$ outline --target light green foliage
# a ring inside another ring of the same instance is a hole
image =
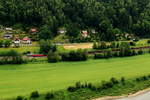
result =
[[[141,55],[143,56],[138,56],[123,58],[118,58],[106,60],[89,60],[85,62],[65,62],[50,64],[46,63],[40,64],[32,64],[12,65],[4,65],[0,66],[0,76],[4,76],[0,78],[0,97],[9,97],[21,95],[25,95],[37,90],[41,93],[44,93],[48,91],[54,90],[58,90],[63,89],[79,81],[84,82],[90,82],[95,83],[100,82],[103,80],[107,80],[111,78],[112,77],[121,78],[119,77],[123,76],[127,79],[129,79],[138,76],[149,74],[150,68],[149,69],[150,61],[149,63],[150,57],[150,55]]]

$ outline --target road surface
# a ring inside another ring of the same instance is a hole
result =
[[[144,93],[137,96],[130,97],[126,97],[121,99],[114,99],[117,100],[150,100],[150,91],[145,93]]]

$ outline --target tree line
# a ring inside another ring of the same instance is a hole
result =
[[[115,40],[114,34],[123,33],[131,33],[136,35],[140,37],[149,37],[150,35],[150,0],[141,0],[143,1],[137,0],[1,0],[0,3],[0,24],[3,25],[8,26],[12,26],[18,28],[20,28],[27,31],[30,27],[37,27],[40,29],[45,29],[50,30],[46,33],[51,36],[47,38],[52,38],[56,36],[57,34],[57,29],[60,27],[66,27],[69,32],[67,32],[67,35],[71,37],[77,38],[79,34],[80,33],[76,30],[87,29],[94,29],[98,32],[97,36],[98,36],[100,40],[110,41]],[[74,30],[74,32],[73,32],[69,30]],[[46,38],[41,36],[41,37],[45,39]]]

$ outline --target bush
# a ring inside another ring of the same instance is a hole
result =
[[[113,55],[114,57],[118,57],[119,55],[119,53],[118,52],[114,52]]]
[[[97,42],[94,42],[93,45],[93,49],[97,49],[98,47],[98,46]]]
[[[115,78],[114,77],[109,80],[114,84],[118,84],[120,82]]]
[[[130,46],[135,46],[137,44],[134,42],[129,42]]]
[[[40,53],[47,54],[48,54],[49,50],[50,51],[54,52],[57,51],[57,49],[56,45],[54,45],[50,42],[52,41],[46,40],[40,40],[39,45],[40,43]]]
[[[94,59],[100,59],[104,58],[104,54],[100,53],[98,54],[94,54]]]
[[[70,92],[75,92],[76,91],[76,87],[70,86],[66,89]]]
[[[0,40],[0,48],[3,47],[3,40]]]
[[[7,39],[3,41],[4,48],[5,46],[6,48],[10,46],[11,44],[11,40]]]
[[[125,84],[125,78],[123,77],[121,77],[121,82],[124,86]]]
[[[49,51],[47,58],[48,58],[48,62],[51,63],[55,63],[59,61],[60,61],[61,58],[59,54],[56,52]]]
[[[41,95],[39,95],[38,91],[33,91],[35,92],[32,92],[30,97],[33,98],[37,98]]]
[[[117,44],[115,42],[111,42],[110,47],[113,48],[117,48]]]
[[[46,94],[45,99],[48,100],[54,98],[54,93],[50,93],[50,92]]]
[[[23,97],[21,96],[19,96],[15,99],[18,100],[23,100]]]
[[[77,89],[81,88],[81,83],[79,82],[76,83],[76,87]]]
[[[86,61],[87,59],[87,55],[86,51],[80,50],[76,50],[78,51],[71,51],[68,53],[63,53],[61,54],[62,60],[63,61]]]
[[[150,40],[147,40],[147,43],[150,44]]]
[[[104,58],[109,58],[113,57],[113,54],[111,50],[112,49],[104,51]]]
[[[24,63],[22,56],[16,51],[12,50],[4,52],[2,52],[0,53],[0,57],[3,59],[0,60],[0,64],[20,64]]]
[[[101,87],[101,89],[105,89],[112,88],[113,87],[113,83],[111,82],[107,82],[103,81]]]
[[[98,45],[98,49],[107,49],[108,48],[106,44],[106,42],[99,42]]]
[[[144,53],[142,49],[141,48],[138,52],[138,55],[142,55]]]

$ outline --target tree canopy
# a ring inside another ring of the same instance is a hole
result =
[[[109,33],[113,31],[113,29],[117,29],[122,32],[125,32],[135,34],[138,36],[143,37],[149,37],[150,35],[150,0],[0,0],[0,24],[2,25],[9,26],[13,26],[20,25],[24,30],[25,28],[34,26],[35,27],[39,27],[48,26],[50,30],[47,34],[51,33],[53,37],[57,35],[57,29],[60,27],[66,27],[69,25],[76,25],[77,28],[82,29],[93,28],[97,30],[100,36],[107,35],[103,37],[105,41],[108,37],[112,37],[112,34]],[[106,24],[106,26],[103,25]]]

